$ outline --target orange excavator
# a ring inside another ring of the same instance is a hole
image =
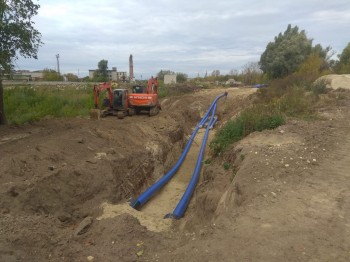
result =
[[[132,110],[134,110],[134,113],[138,114],[142,111],[148,112],[149,116],[153,116],[159,113],[159,111],[161,108],[158,98],[158,83],[157,78],[152,77],[148,80],[148,84],[146,90],[143,86],[137,85],[132,87],[132,93],[128,95],[128,99],[129,105]]]
[[[113,89],[113,84],[107,82],[105,83],[99,83],[98,85],[94,85],[93,92],[94,96],[94,100],[95,110],[98,110],[100,116],[104,117],[108,115],[115,115],[119,118],[123,118],[125,116],[130,114],[129,110],[128,95],[128,89]],[[106,96],[103,101],[103,108],[101,111],[99,108],[99,94],[103,91],[107,91]],[[94,109],[91,113],[93,116]]]
[[[125,116],[130,115],[138,114],[143,111],[145,111],[151,116],[156,115],[161,108],[158,99],[158,83],[157,78],[151,78],[148,82],[147,89],[140,85],[133,86],[131,95],[127,89],[113,89],[113,85],[109,82],[103,83],[96,85],[95,84],[93,89],[95,110],[91,110],[91,116],[95,115],[97,110],[98,117],[100,116],[104,117],[108,115],[116,115],[120,119],[124,118]],[[103,105],[104,109],[100,110],[99,107],[99,93],[105,90],[107,91],[107,96],[103,101]]]

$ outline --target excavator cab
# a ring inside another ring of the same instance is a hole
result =
[[[113,106],[114,116],[116,112],[117,117],[121,119],[125,117],[127,115],[131,115],[128,103],[128,90],[126,89],[114,89],[113,92]]]
[[[127,95],[125,91],[127,91],[124,89],[117,89],[113,90],[113,108],[116,109],[125,108],[125,106]]]
[[[140,85],[136,85],[132,87],[132,93],[136,94],[140,94],[145,93],[144,91],[144,87]]]
[[[95,109],[90,110],[90,114],[91,118],[98,118],[101,116],[103,117],[109,115],[117,115],[119,119],[129,114],[128,95],[128,89],[112,89],[112,84],[108,82],[104,83],[101,83],[97,85],[94,85],[93,93],[94,95],[94,101]],[[103,108],[100,109],[99,96],[102,91],[106,91],[106,95],[104,99],[102,104]]]

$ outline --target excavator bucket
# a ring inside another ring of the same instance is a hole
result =
[[[101,110],[99,109],[90,109],[90,119],[99,120],[101,116]]]

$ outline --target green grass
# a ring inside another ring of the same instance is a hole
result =
[[[65,117],[88,116],[90,108],[94,108],[93,99],[92,84],[85,83],[87,84],[78,84],[75,86],[66,86],[62,87],[56,86],[39,86],[35,87],[25,86],[19,86],[12,88],[4,88],[4,100],[6,117],[9,124],[22,124],[28,122],[37,121],[45,117]],[[181,84],[170,86],[161,84],[159,88],[159,97],[162,98],[173,95],[179,95],[192,92],[198,89],[198,87]],[[102,94],[100,94],[100,105],[103,102]]]
[[[211,164],[211,159],[209,158],[203,161],[205,165],[206,164],[207,165]]]
[[[196,85],[192,83],[180,83],[168,85],[165,85],[165,84],[161,82],[159,86],[159,88],[158,92],[159,98],[163,98],[169,96],[175,96],[187,94],[192,93],[196,91],[200,90],[204,88],[203,86]]]
[[[79,88],[71,87],[66,87],[62,88],[54,87],[17,87],[10,89],[4,89],[4,101],[7,120],[10,124],[20,124],[33,121],[36,121],[48,116],[57,117],[65,117],[88,116],[90,108],[93,108],[93,99],[92,86],[87,85]]]
[[[266,106],[262,104],[259,104],[245,110],[235,119],[228,122],[224,127],[219,130],[213,140],[210,144],[210,146],[214,153],[216,155],[223,151],[231,144],[238,141],[246,136],[251,133],[257,131],[261,131],[267,129],[273,129],[285,123],[285,119],[283,115],[277,110],[271,106]]]

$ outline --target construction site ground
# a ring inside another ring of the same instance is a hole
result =
[[[311,121],[291,119],[277,129],[254,133],[232,146],[221,156],[214,158],[207,149],[201,178],[184,217],[180,220],[162,219],[166,214],[172,212],[192,174],[203,131],[199,133],[183,167],[167,186],[139,211],[130,208],[128,202],[142,192],[166,172],[176,162],[193,129],[216,96],[227,90],[229,96],[218,103],[219,127],[252,103],[255,89],[245,88],[207,89],[192,94],[162,99],[162,110],[157,116],[137,115],[120,120],[115,117],[108,117],[98,121],[86,118],[64,119],[47,119],[34,123],[16,126],[0,126],[0,261],[316,261],[350,261],[350,91],[334,91],[324,97],[324,106],[319,109],[319,118]]]

